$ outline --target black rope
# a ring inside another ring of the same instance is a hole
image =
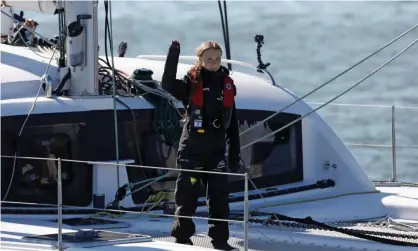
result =
[[[266,220],[255,218],[249,218],[249,223],[261,224],[266,226],[270,225],[292,227],[305,228],[323,230],[333,231],[341,233],[359,238],[373,241],[385,244],[395,245],[402,246],[409,246],[418,247],[418,244],[413,242],[403,241],[380,237],[381,236],[410,239],[414,240],[418,238],[417,236],[403,234],[383,232],[363,230],[342,228],[340,227],[334,227],[314,220],[310,217],[302,218],[296,218],[274,213],[272,213],[267,221]],[[233,220],[244,220],[244,216],[231,216],[230,219]],[[289,222],[281,222],[283,221],[291,221]]]

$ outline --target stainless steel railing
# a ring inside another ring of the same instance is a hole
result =
[[[148,166],[125,164],[112,163],[108,162],[72,160],[70,159],[52,158],[26,157],[20,156],[6,156],[2,155],[1,158],[14,158],[19,159],[42,160],[53,160],[57,161],[57,205],[50,204],[32,203],[12,201],[1,201],[2,203],[34,205],[48,206],[57,207],[58,213],[58,250],[63,250],[62,233],[62,207],[77,209],[85,209],[85,207],[81,207],[62,205],[62,182],[61,178],[62,172],[62,162],[67,162],[93,164],[108,165],[142,168],[166,170],[179,171],[179,169],[173,168]],[[229,222],[244,223],[244,250],[248,251],[248,217],[249,213],[248,200],[248,179],[249,181],[248,173],[240,174],[242,173],[232,173],[196,170],[181,169],[181,171],[188,172],[206,173],[209,174],[226,175],[239,176],[244,177],[244,220],[242,221],[225,219],[219,219],[213,218],[210,220],[215,220]],[[209,217],[183,216],[179,216],[167,214],[161,214],[142,212],[137,212],[122,210],[105,209],[110,212],[117,212],[139,214],[143,214],[159,216],[184,218],[209,220]],[[92,208],[95,210],[104,210],[99,208]]]
[[[330,103],[328,106],[344,106],[348,107],[381,108],[391,108],[391,145],[374,144],[358,143],[350,143],[344,142],[347,146],[360,147],[369,147],[373,148],[378,147],[388,148],[392,148],[392,175],[390,181],[397,182],[397,156],[396,152],[397,148],[401,148],[418,149],[418,145],[396,145],[396,109],[405,109],[416,110],[418,113],[418,107],[408,106],[383,105],[356,104],[355,104]],[[306,104],[314,104],[320,105],[325,103],[319,102],[307,101]]]

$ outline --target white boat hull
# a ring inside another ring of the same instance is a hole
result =
[[[406,234],[412,236],[409,241],[418,245],[418,232],[405,232],[372,223],[386,215],[401,222],[403,217],[414,218],[418,209],[418,188],[410,187],[381,187],[382,193],[376,193],[372,195],[359,195],[343,196],[338,199],[327,199],[316,201],[300,203],[292,203],[288,205],[272,207],[270,211],[295,217],[304,217],[309,216],[320,221],[327,215],[328,222],[339,220],[347,222],[337,225],[341,227],[369,231],[402,234]],[[110,251],[122,249],[127,251],[134,250],[168,250],[172,251],[183,250],[204,250],[196,247],[210,248],[210,239],[207,235],[207,220],[195,219],[196,227],[196,234],[191,238],[196,246],[192,247],[171,243],[175,240],[168,234],[173,219],[169,217],[156,217],[135,213],[130,213],[118,218],[102,217],[105,219],[117,221],[122,224],[112,226],[113,224],[90,226],[78,226],[63,225],[63,234],[73,232],[79,229],[88,228],[105,231],[138,234],[145,235],[137,240],[133,239],[122,239],[104,242],[78,243],[69,243],[64,240],[64,247],[69,251],[83,250],[87,247],[92,250],[103,250]],[[293,227],[282,220],[280,226],[273,225],[267,226],[256,223],[249,223],[249,250],[258,251],[274,251],[278,250],[301,251],[373,250],[388,251],[416,250],[414,247],[409,247],[383,244],[358,238],[332,231],[312,228]],[[57,245],[57,241],[27,238],[29,236],[37,236],[57,233],[56,223],[50,221],[58,217],[54,215],[2,215],[2,225],[1,250],[51,250]],[[243,250],[244,229],[242,223],[230,223],[231,237],[229,243],[233,246]],[[418,220],[409,220],[405,224],[418,229]],[[231,203],[231,209],[235,212],[243,203]],[[356,210],[350,210],[347,205],[352,205],[355,200]],[[405,240],[398,237],[381,236],[395,240]],[[80,215],[67,215],[63,218],[73,218],[80,217]],[[370,224],[350,224],[349,222],[370,222]],[[375,204],[381,205],[380,209],[376,210]],[[206,209],[202,207],[198,211],[202,212]],[[88,217],[93,215],[84,215],[81,217]],[[252,207],[258,203],[251,203]],[[380,204],[376,202],[380,200]]]

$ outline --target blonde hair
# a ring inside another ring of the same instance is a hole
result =
[[[222,54],[223,51],[222,48],[220,44],[214,41],[205,41],[207,42],[203,42],[196,50],[196,56],[198,57],[198,61],[195,64],[191,69],[191,72],[193,76],[198,76],[202,68],[202,57],[205,51],[211,49],[220,50]]]

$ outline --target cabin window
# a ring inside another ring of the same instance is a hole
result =
[[[257,188],[261,188],[285,184],[303,180],[302,145],[302,140],[301,123],[300,121],[280,131],[241,150],[241,156],[242,162],[246,168],[240,170],[241,173],[248,172],[251,179],[256,184]],[[300,117],[298,115],[283,113],[277,115],[260,126],[259,122],[272,114],[272,112],[248,110],[238,110],[238,116],[240,131],[242,132],[252,127],[257,126],[240,136],[241,146],[251,143],[275,131]],[[243,187],[242,177],[230,176],[232,191],[240,191]],[[255,189],[250,186],[249,189]]]
[[[17,156],[48,158],[75,159],[80,159],[77,151],[81,150],[77,137],[81,127],[77,125],[54,125],[52,126],[29,126],[25,128],[22,135],[17,140],[16,148],[9,143],[10,147],[9,152],[17,152]],[[57,180],[58,162],[54,160],[17,159],[15,166],[15,173],[12,186],[6,200],[53,204],[57,203]],[[62,173],[63,197],[63,205],[69,205],[86,206],[90,204],[91,200],[91,174],[89,175],[91,171],[87,164],[61,161]],[[8,173],[13,168],[13,159],[7,162]],[[2,174],[2,183],[7,181]],[[2,137],[2,147],[4,145]]]
[[[250,159],[251,171],[250,173],[252,178],[257,178],[263,176],[280,173],[285,173],[297,167],[292,162],[292,145],[294,147],[295,128],[287,128],[263,140],[256,143],[252,146],[249,154],[251,155]],[[285,125],[282,123],[277,123],[269,121],[270,122],[265,123],[264,127],[260,126],[264,130],[265,134],[269,134]],[[294,140],[290,140],[292,136]],[[253,137],[252,140],[256,140]]]

